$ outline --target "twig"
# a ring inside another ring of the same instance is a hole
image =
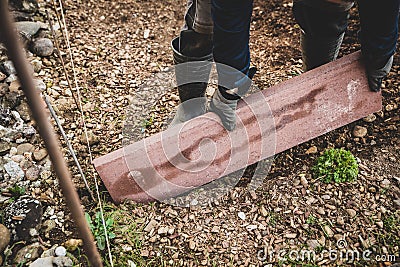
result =
[[[44,99],[48,108],[58,127],[60,131],[73,158],[75,162],[81,176],[87,189],[88,190],[93,201],[96,201],[92,191],[91,190],[89,186],[85,176],[71,144],[56,114],[50,102],[46,93],[44,93]]]
[[[77,100],[74,94],[74,91],[67,72],[63,58],[61,54],[61,52],[56,34],[55,34],[53,26],[48,10],[44,11],[46,12],[47,19],[49,23],[54,42],[58,53],[58,56],[60,59],[65,77],[67,81],[68,86],[71,91],[74,101],[78,109],[79,109],[79,105]]]

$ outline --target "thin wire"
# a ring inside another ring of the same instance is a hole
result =
[[[62,21],[64,25],[66,43],[68,50],[70,58],[71,66],[73,75],[73,79],[75,84],[75,89],[77,93],[77,96],[79,104],[79,109],[86,139],[90,160],[91,164],[93,162],[93,158],[90,146],[88,135],[83,109],[80,90],[78,85],[78,81],[74,64],[74,61],[70,44],[69,38],[69,34],[67,28],[62,1],[59,0],[59,6],[60,8]],[[104,213],[98,186],[97,174],[92,167],[92,171],[95,183],[96,192],[98,200],[103,227],[104,232],[105,236],[108,253],[109,258],[111,267],[114,267],[113,262],[108,235],[106,227],[106,221],[105,223]],[[56,11],[57,13],[57,8]]]

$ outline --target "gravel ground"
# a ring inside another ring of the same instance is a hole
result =
[[[117,206],[113,204],[106,190],[100,182],[101,196],[105,206],[106,217],[112,224],[109,229],[116,236],[110,240],[114,266],[358,266],[389,266],[399,261],[400,228],[399,113],[400,96],[399,92],[400,56],[396,55],[393,68],[383,87],[383,110],[370,116],[279,154],[274,159],[271,170],[260,187],[254,191],[248,190],[245,178],[229,193],[205,206],[177,207],[158,202],[149,204],[125,203]],[[161,73],[165,73],[172,66],[172,57],[169,45],[171,39],[178,34],[183,19],[184,1],[117,1],[78,1],[65,0],[64,5],[68,28],[93,156],[98,157],[121,147],[124,136],[123,126],[126,119],[133,116],[137,122],[144,122],[134,141],[164,129],[178,101],[176,89],[164,88],[146,100],[146,105],[153,107],[137,114],[130,104],[146,97],[140,93],[143,86]],[[290,1],[264,1],[256,0],[251,27],[251,50],[253,64],[259,68],[254,80],[259,88],[264,89],[301,73],[301,56],[298,39],[299,30],[292,17]],[[42,62],[42,68],[37,75],[43,82],[84,169],[93,191],[94,179],[79,113],[75,105],[58,57],[54,55],[49,57],[31,57]],[[39,240],[43,250],[63,244],[75,257],[81,266],[87,266],[79,250],[72,251],[70,244],[77,236],[54,179],[54,174],[47,172],[48,177],[38,179],[42,183],[34,189],[33,182],[27,182],[27,194],[40,201],[44,211],[36,240],[27,240],[24,246]],[[311,169],[316,159],[326,148],[347,148],[358,158],[360,172],[355,182],[326,184],[312,177]],[[93,229],[99,229],[96,217],[99,208],[91,199],[71,158],[65,148],[84,207],[91,217]],[[358,50],[357,37],[357,10],[352,10],[349,28],[340,56]],[[67,68],[71,70],[61,31],[56,32]],[[41,149],[40,140],[27,135],[26,143],[33,144],[32,152]],[[348,258],[332,258],[332,254],[341,249],[348,253]],[[57,26],[53,5],[44,2],[41,8],[48,7],[54,22]],[[364,127],[367,132],[357,138],[354,128]],[[307,255],[311,250],[316,256],[315,261],[307,261]],[[40,170],[49,170],[49,163],[39,162]],[[106,250],[102,250],[105,263],[109,262]],[[22,246],[16,244],[12,258]],[[96,237],[102,237],[101,232],[97,232]],[[44,19],[43,10],[38,13]]]

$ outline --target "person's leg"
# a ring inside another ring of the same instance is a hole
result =
[[[235,110],[238,101],[247,91],[250,86],[248,75],[249,75],[250,58],[249,45],[249,38],[250,24],[253,4],[253,0],[212,0],[212,16],[214,24],[213,45],[213,50],[214,60],[217,64],[218,80],[218,87],[210,103],[210,110],[218,114],[221,119],[224,126],[229,130],[234,130],[236,123]]]
[[[353,1],[330,0],[295,0],[293,4],[293,13],[295,18],[301,29],[301,44],[304,70],[309,70],[329,62],[335,60],[337,56],[346,30],[349,10],[353,6]]]
[[[380,89],[383,78],[389,73],[393,60],[393,54],[395,53],[398,34],[398,25],[400,0],[387,0],[383,1],[357,1],[358,5],[361,25],[360,39],[361,43],[363,56],[365,60],[370,88],[374,91],[379,91]]]
[[[206,102],[205,93],[211,69],[211,63],[213,59],[212,52],[212,33],[213,27],[211,15],[211,0],[188,0],[188,6],[185,16],[185,23],[180,33],[180,36],[172,40],[171,45],[172,46],[176,78],[181,105],[179,107],[171,125],[182,123],[206,112]]]

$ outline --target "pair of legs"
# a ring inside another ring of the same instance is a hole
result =
[[[181,122],[202,114],[206,111],[206,100],[204,96],[212,60],[219,64],[217,68],[220,86],[216,96],[217,102],[211,101],[212,110],[223,118],[227,112],[218,114],[219,109],[234,109],[236,101],[242,94],[229,94],[230,89],[246,87],[243,75],[249,75],[250,56],[249,49],[249,28],[252,10],[252,0],[188,0],[188,6],[185,18],[185,24],[178,38],[174,39],[172,43],[175,63],[200,62],[196,64],[188,64],[182,67],[177,67],[176,72],[180,98],[183,105],[182,110],[187,112],[178,112],[173,124]],[[341,44],[346,30],[349,10],[355,3],[351,0],[294,0],[293,11],[296,20],[301,28],[301,41],[304,69],[308,70],[336,59]],[[400,0],[370,1],[357,1],[360,16],[361,28],[360,38],[363,56],[366,64],[370,90],[379,91],[382,80],[390,70],[392,63],[398,36],[398,25]],[[185,101],[195,98],[200,100],[196,103],[184,105]],[[235,121],[231,122],[223,125],[229,129],[233,129]],[[225,104],[223,108],[218,108],[218,102]]]
[[[252,0],[188,0],[188,6],[185,16],[185,23],[178,37],[172,41],[172,46],[176,68],[176,76],[181,104],[172,123],[176,124],[205,113],[207,108],[205,94],[212,61],[216,61],[219,83],[219,88],[211,101],[209,109],[217,113],[221,118],[224,125],[227,129],[233,129],[235,124],[234,111],[237,101],[247,90],[249,86],[248,78],[250,61],[249,42],[249,32],[252,9]],[[240,88],[236,91],[231,92],[234,88]]]
[[[354,5],[354,1],[348,0],[294,0],[293,11],[296,20],[302,29],[301,36],[301,41],[304,69],[309,70],[336,59],[341,44],[347,27],[347,22],[349,14],[349,9]],[[393,55],[395,51],[398,34],[399,5],[400,0],[366,1],[357,1],[361,25],[360,40],[362,49],[362,53],[365,60],[370,89],[374,91],[379,91],[382,80],[389,72],[393,61]]]

